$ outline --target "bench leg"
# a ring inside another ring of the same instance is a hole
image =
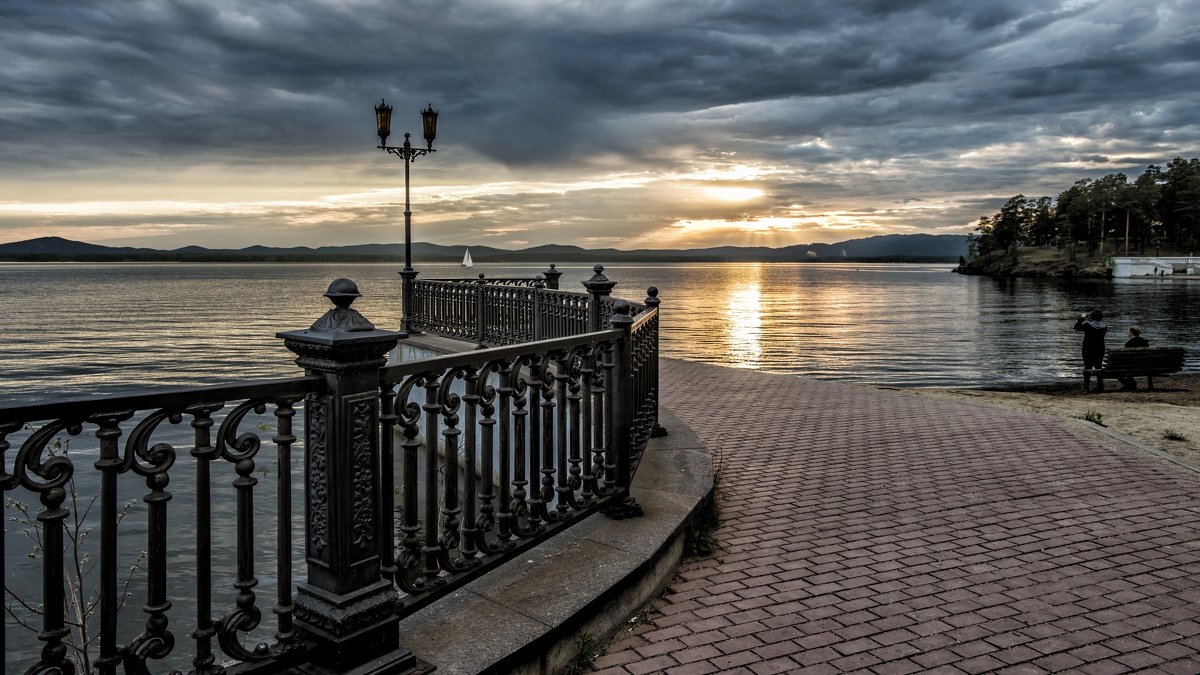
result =
[[[1149,390],[1153,390],[1154,386],[1153,385],[1153,376],[1147,376],[1147,389]]]

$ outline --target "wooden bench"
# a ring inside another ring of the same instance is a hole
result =
[[[1104,380],[1125,377],[1147,377],[1147,389],[1153,390],[1153,380],[1155,376],[1168,376],[1183,369],[1185,349],[1181,347],[1133,347],[1107,350],[1102,369],[1092,369],[1092,374],[1097,376],[1097,391],[1104,391]]]

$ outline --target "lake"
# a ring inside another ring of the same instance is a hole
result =
[[[614,294],[640,301],[648,285],[658,286],[663,304],[662,352],[667,356],[822,379],[896,386],[970,386],[1047,381],[1072,376],[1079,368],[1079,335],[1070,328],[1076,316],[1089,308],[1102,307],[1110,324],[1109,346],[1123,344],[1126,326],[1139,323],[1152,344],[1188,346],[1190,371],[1196,368],[1200,339],[1194,329],[1200,319],[1200,282],[1141,279],[1069,282],[1033,279],[998,280],[952,274],[948,265],[846,264],[660,264],[610,266],[604,273],[618,283]],[[330,306],[321,295],[334,277],[355,278],[363,295],[354,305],[381,328],[398,328],[400,285],[397,264],[0,264],[0,323],[6,343],[0,354],[0,404],[114,391],[130,386],[215,383],[247,378],[286,377],[300,374],[275,332],[307,327]],[[478,265],[470,270],[446,264],[421,266],[422,278],[462,276],[531,276],[546,269],[545,265]],[[593,274],[589,265],[564,265],[561,289],[582,290],[580,282]]]
[[[1200,317],[1200,283],[1168,280],[1086,281],[1000,280],[954,275],[946,265],[844,264],[669,264],[612,266],[604,273],[618,282],[615,295],[641,301],[649,285],[659,287],[663,313],[661,348],[666,356],[837,381],[895,386],[976,385],[1035,382],[1074,377],[1079,367],[1079,336],[1071,327],[1083,310],[1102,306],[1112,326],[1110,345],[1123,344],[1125,326],[1140,323],[1151,343],[1187,346],[1190,369],[1195,370],[1200,339],[1193,328]],[[0,406],[113,392],[137,386],[209,384],[242,379],[298,376],[300,372],[275,332],[307,327],[331,305],[322,296],[332,278],[355,278],[363,295],[354,305],[380,327],[396,329],[400,321],[400,281],[396,264],[0,264],[0,317],[6,342],[0,353]],[[180,644],[169,665],[188,669],[196,553],[188,524],[196,499],[189,460],[183,459],[172,475],[171,521],[180,535],[170,546],[171,622]],[[234,551],[232,472],[222,464],[223,474],[214,477],[214,591],[217,613],[231,607]],[[273,495],[278,478],[269,449],[260,455],[256,508],[260,608],[269,608],[274,591]],[[6,523],[7,569],[17,588],[37,588],[41,561],[27,557],[29,524]],[[121,496],[134,504],[121,527],[121,565],[135,561],[147,530],[140,480],[127,475]],[[425,266],[422,277],[535,275],[546,268],[540,265]],[[4,673],[20,672],[37,657],[38,641],[5,616],[9,645]],[[121,615],[121,643],[141,630],[144,574],[138,574],[129,588],[133,598]],[[576,291],[593,272],[589,266],[565,265],[560,287]],[[164,426],[161,437],[186,455],[191,429]],[[303,492],[302,443],[296,443],[290,483],[295,496]],[[91,466],[96,441],[86,434],[73,441],[82,466]],[[79,471],[78,491],[84,501],[97,491],[95,471]],[[296,499],[295,541],[302,541],[302,499]],[[35,508],[36,498],[21,490],[11,495]],[[303,579],[303,556],[296,551],[294,576]],[[265,622],[253,638],[267,640],[272,627]],[[6,519],[17,514],[13,506],[5,506]]]

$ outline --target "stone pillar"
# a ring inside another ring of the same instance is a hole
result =
[[[555,290],[559,290],[559,280],[563,273],[556,269],[556,265],[552,263],[546,271],[541,275],[544,277],[547,289]]]
[[[617,282],[612,281],[603,275],[604,266],[598,264],[594,266],[594,275],[583,283],[589,295],[588,332],[594,332],[606,329],[602,306],[604,299],[610,295]]]
[[[306,419],[305,498],[307,581],[298,584],[295,617],[297,629],[321,645],[313,654],[313,661],[301,669],[308,673],[394,673],[419,667],[412,654],[399,648],[398,621],[393,609],[399,594],[381,574],[381,550],[392,543],[381,539],[380,467],[378,457],[379,421],[379,369],[386,363],[386,354],[397,345],[400,333],[378,329],[350,305],[360,294],[352,279],[334,279],[325,295],[336,305],[308,329],[277,333],[308,375],[326,378],[326,392],[309,394],[305,402]]]

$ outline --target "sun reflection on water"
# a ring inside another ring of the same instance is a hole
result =
[[[726,318],[725,326],[730,344],[730,360],[740,368],[756,368],[762,357],[762,287],[755,282],[738,288],[733,288],[725,304]]]
[[[729,292],[725,302],[726,314],[725,327],[729,350],[729,358],[732,365],[745,368],[757,368],[761,363],[763,328],[761,275],[761,267],[757,266],[744,271],[754,276],[743,282],[729,285]]]

